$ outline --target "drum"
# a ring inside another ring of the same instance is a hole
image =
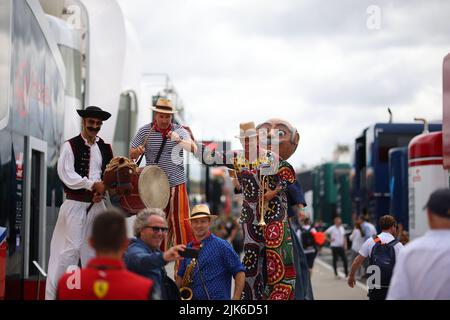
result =
[[[170,195],[170,186],[166,175],[163,170],[156,166],[147,166],[141,171],[137,170],[136,165],[130,160],[124,157],[115,157],[107,167],[103,179],[105,186],[109,193],[111,202],[113,205],[118,207],[130,215],[134,215],[146,208],[157,208],[164,209],[167,205]]]

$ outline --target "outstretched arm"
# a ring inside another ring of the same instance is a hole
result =
[[[197,159],[203,164],[207,166],[215,167],[224,166],[235,171],[234,162],[238,155],[238,151],[231,151],[225,152],[221,150],[216,150],[216,146],[212,144],[206,144],[198,142],[195,142],[197,149],[196,153],[194,154]]]

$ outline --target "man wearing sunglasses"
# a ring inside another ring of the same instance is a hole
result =
[[[80,259],[83,269],[89,260],[95,256],[94,250],[87,244],[92,224],[96,215],[106,209],[103,199],[105,188],[101,180],[106,166],[113,157],[111,146],[107,144],[97,135],[104,121],[110,118],[111,114],[96,106],[90,106],[82,110],[76,110],[82,118],[82,132],[78,135],[65,142],[61,148],[57,169],[58,175],[64,186],[66,198],[60,209],[50,245],[50,255],[46,288],[46,299],[54,299],[58,279],[66,271],[69,266],[78,266]]]
[[[160,293],[161,300],[170,300],[179,299],[179,294],[178,289],[175,284],[167,275],[164,266],[169,262],[181,259],[179,251],[184,251],[186,245],[177,245],[164,252],[160,251],[160,247],[166,236],[168,229],[164,211],[152,208],[153,209],[145,209],[136,216],[133,229],[136,238],[132,239],[126,252],[124,257],[127,268],[131,271],[150,279],[154,281],[154,291]]]

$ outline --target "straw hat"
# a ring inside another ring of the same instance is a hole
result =
[[[163,209],[167,206],[170,196],[170,187],[169,182],[167,176],[164,171],[155,165],[149,165],[144,168],[139,176],[138,185],[138,190],[141,201],[149,208],[158,208]]]
[[[217,216],[210,213],[210,211],[209,207],[205,204],[198,204],[193,207],[189,220],[203,218],[207,217],[211,219],[211,220],[217,218]]]
[[[160,113],[173,114],[177,112],[177,110],[173,107],[172,103],[169,99],[163,98],[159,98],[157,101],[155,107],[151,106],[150,109],[152,109],[152,110]]]
[[[240,135],[238,136],[234,136],[237,138],[246,138],[257,136],[257,133],[256,128],[254,122],[243,122],[245,123],[240,123]]]

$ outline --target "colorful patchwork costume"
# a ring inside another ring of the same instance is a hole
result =
[[[255,128],[259,131],[265,131],[267,134],[267,149],[270,150],[274,147],[273,151],[286,161],[294,154],[298,146],[300,139],[299,133],[293,125],[287,121],[282,119],[274,118],[264,121]],[[296,271],[295,299],[300,300],[313,300],[313,295],[308,267],[305,254],[297,237],[293,236],[293,244],[294,260]],[[288,201],[290,208],[288,206],[288,217],[297,215],[296,206],[301,205],[306,206],[301,188],[298,182],[290,185],[287,192],[288,196]],[[273,144],[270,142],[277,140],[277,143]]]

